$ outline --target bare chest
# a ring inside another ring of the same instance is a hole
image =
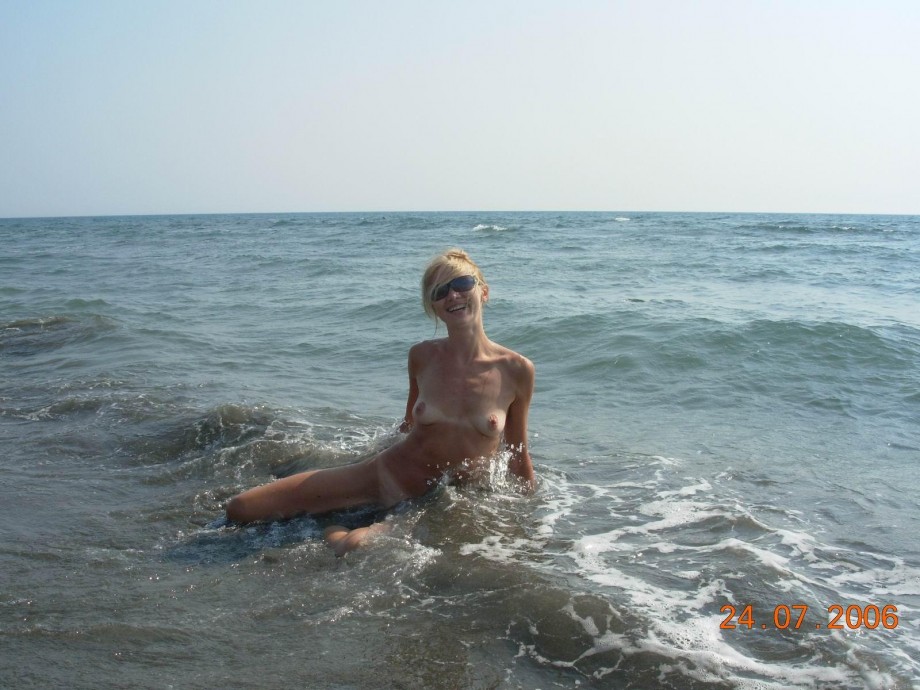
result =
[[[428,367],[418,376],[419,396],[414,413],[420,423],[448,422],[467,423],[489,436],[501,433],[513,395],[503,370],[498,366],[478,366],[463,370],[440,365]]]

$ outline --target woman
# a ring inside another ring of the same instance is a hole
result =
[[[404,422],[399,429],[408,435],[371,459],[347,466],[308,471],[248,490],[231,500],[227,508],[228,519],[238,522],[283,519],[306,513],[317,514],[364,505],[389,508],[407,499],[422,496],[446,475],[451,481],[461,482],[497,452],[503,438],[510,453],[509,471],[521,479],[528,490],[534,487],[534,474],[527,444],[527,418],[534,385],[534,366],[527,358],[491,341],[484,332],[482,311],[489,298],[489,288],[479,268],[463,250],[451,248],[431,261],[422,277],[422,297],[426,314],[446,324],[448,337],[419,343],[410,348],[408,360],[409,392]],[[326,539],[340,555],[380,529],[379,525],[351,530],[338,526],[326,529]]]

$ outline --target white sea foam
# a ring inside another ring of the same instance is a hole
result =
[[[503,563],[511,563],[523,560],[527,550],[540,545],[539,540],[535,540],[519,538],[506,538],[502,535],[487,535],[479,544],[465,544],[460,549],[461,555],[479,555],[496,562]]]
[[[897,597],[920,596],[920,569],[906,565],[901,558],[887,558],[872,554],[861,553],[864,558],[870,558],[878,563],[877,567],[866,569],[853,570],[829,578],[829,582],[840,589],[847,585],[858,585],[867,588],[873,597]]]
[[[549,495],[535,540],[490,538],[465,547],[465,552],[505,563],[519,562],[551,534],[557,538],[569,519],[575,519],[586,501],[604,501],[618,490],[650,490],[655,499],[637,504],[636,515],[611,514],[624,525],[572,538],[568,555],[582,578],[617,593],[611,595],[631,617],[638,616],[642,623],[625,633],[613,631],[593,618],[579,616],[570,604],[564,610],[594,641],[576,660],[550,659],[534,645],[521,644],[521,652],[540,662],[559,667],[579,668],[583,661],[611,651],[626,655],[652,654],[666,660],[659,665],[663,677],[676,673],[701,682],[728,682],[745,689],[809,688],[819,686],[886,688],[895,682],[890,674],[878,670],[853,636],[824,634],[824,638],[847,650],[847,663],[800,663],[759,659],[737,645],[739,632],[719,629],[726,614],[717,612],[721,602],[745,603],[744,594],[733,592],[726,578],[743,581],[751,570],[760,579],[770,573],[775,602],[814,601],[815,593],[849,583],[871,587],[874,594],[915,593],[918,575],[902,563],[877,570],[854,569],[828,577],[817,567],[828,548],[807,532],[775,527],[751,515],[736,501],[724,501],[724,487],[715,487],[707,480],[690,480],[676,487],[665,469],[682,465],[678,460],[662,458],[654,460],[657,491],[646,482],[623,481],[607,487],[569,482],[563,475],[545,483]],[[651,553],[699,564],[713,561],[735,563],[740,570],[716,577],[700,567],[673,568],[667,573],[686,585],[679,586],[648,577],[640,568]],[[743,521],[755,539],[729,536],[704,545],[679,543],[688,529],[705,530],[710,519],[729,524]],[[599,679],[617,670],[621,664],[610,667],[592,667],[591,675]]]

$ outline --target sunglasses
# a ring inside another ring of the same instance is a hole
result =
[[[474,288],[478,281],[474,276],[468,275],[455,278],[450,281],[439,286],[432,292],[432,300],[436,302],[446,298],[451,290],[461,293],[468,292]]]

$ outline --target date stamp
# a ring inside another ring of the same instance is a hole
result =
[[[719,611],[726,615],[720,625],[720,629],[791,629],[810,628],[810,624],[805,621],[810,607],[805,604],[779,604],[773,608],[772,617],[767,614],[766,622],[755,614],[752,603],[739,608],[731,604],[724,604]],[[814,623],[814,629],[853,630],[864,628],[872,630],[879,628],[894,629],[898,627],[899,622],[897,606],[889,604],[881,607],[874,605],[861,606],[854,604],[846,606],[834,604],[827,607],[827,621],[823,623]]]

